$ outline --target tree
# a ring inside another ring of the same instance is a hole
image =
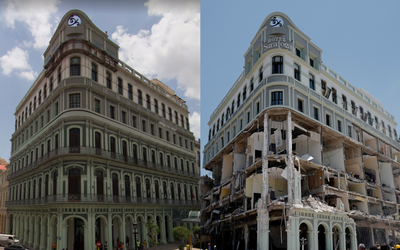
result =
[[[149,240],[148,238],[148,240],[151,245],[158,245],[157,235],[159,234],[160,230],[157,224],[154,223],[153,219],[150,219],[145,225],[148,231]]]
[[[172,233],[175,238],[179,241],[185,241],[190,236],[188,235],[193,235],[193,234],[190,230],[185,227],[179,226],[181,227],[177,227],[173,228]]]

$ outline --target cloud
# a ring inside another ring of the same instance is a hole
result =
[[[119,57],[138,71],[150,78],[155,77],[161,80],[165,80],[176,79],[178,88],[184,91],[184,96],[188,98],[200,100],[200,0],[189,0],[185,1],[175,0],[166,1],[158,0],[150,0],[144,4],[148,7],[148,14],[153,15],[162,16],[161,20],[152,26],[151,30],[142,30],[135,34],[129,34],[127,30],[122,26],[117,26],[116,30],[111,37],[120,45],[120,50]]]
[[[189,115],[190,129],[194,134],[194,136],[197,138],[195,139],[200,138],[200,122],[201,124],[200,114],[196,112],[193,112],[193,113]]]
[[[23,50],[17,46],[11,50],[1,57],[0,58],[0,66],[2,69],[3,74],[8,75],[9,75],[13,72],[14,72],[21,77],[31,81],[35,79],[37,75],[37,72],[34,72],[28,62],[29,55],[28,52]]]
[[[53,19],[52,14],[55,14],[57,10],[57,5],[60,3],[59,0],[42,0],[38,1],[16,0],[8,0],[4,15],[2,19],[9,27],[14,28],[14,24],[18,21],[26,24],[28,28],[34,39],[33,48],[39,49],[46,48],[48,45],[52,35],[52,24],[53,22],[49,19]],[[30,45],[27,42],[26,45]]]

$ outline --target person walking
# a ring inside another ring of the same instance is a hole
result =
[[[104,244],[103,247],[104,245],[104,250],[108,250],[108,244],[106,240]]]
[[[211,245],[212,244],[208,243],[208,250],[212,250]]]
[[[56,243],[55,240],[52,246],[52,249],[55,250],[56,248]]]
[[[147,250],[147,241],[145,239],[143,243],[144,247],[144,250]]]

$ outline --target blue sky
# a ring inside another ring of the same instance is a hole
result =
[[[96,0],[85,1],[71,0],[67,1],[53,0],[6,0],[0,2],[0,35],[1,39],[0,54],[0,117],[2,118],[0,128],[0,157],[9,161],[11,149],[10,139],[14,130],[14,113],[16,107],[43,68],[43,54],[53,33],[62,17],[71,9],[79,9],[86,13],[99,29],[107,31],[110,39],[120,45],[120,59],[124,61],[150,79],[157,78],[175,90],[176,94],[187,102],[189,106],[191,129],[199,139],[200,135],[200,0],[190,0],[185,2],[178,0],[137,0],[133,1],[123,0],[110,1]]]
[[[400,122],[400,83],[400,51],[397,45],[400,38],[400,33],[398,28],[400,24],[400,1],[389,0],[383,1],[291,1],[284,0],[278,1],[230,1],[224,0],[218,1],[202,0],[201,5],[201,139],[203,146],[208,142],[208,122],[211,114],[218,105],[243,70],[244,62],[243,56],[264,19],[271,13],[277,11],[285,13],[294,23],[301,30],[310,37],[312,42],[322,49],[322,62],[336,72],[347,81],[357,88],[362,87],[380,101],[383,107],[396,118],[396,122]],[[203,170],[203,174],[209,173]]]

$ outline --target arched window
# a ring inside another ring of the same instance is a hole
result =
[[[170,183],[171,198],[171,199],[175,199],[174,187],[173,183]]]
[[[125,195],[126,197],[130,197],[131,196],[130,187],[130,177],[127,175],[125,175]]]
[[[275,56],[274,58],[273,56],[272,63],[272,74],[282,74],[283,72],[283,57],[281,56]]]
[[[136,184],[136,196],[139,198],[141,198],[142,194],[141,187],[141,179],[138,177],[137,176],[135,180]]]
[[[122,141],[122,153],[125,161],[127,161],[128,157],[127,152],[127,145],[126,141]]]
[[[230,112],[230,107],[227,107],[226,114],[226,122],[229,118]]]
[[[143,159],[144,164],[147,164],[147,150],[144,146],[142,149]]]
[[[132,154],[133,158],[133,161],[136,165],[137,161],[137,148],[136,144],[133,144],[132,146],[133,156]]]
[[[151,198],[151,193],[150,184],[150,180],[148,179],[145,180],[146,186],[146,194],[147,198]]]
[[[163,155],[160,151],[159,156],[159,163],[162,167],[164,164],[163,159]]]
[[[182,192],[180,184],[178,182],[178,200],[181,200],[181,190]]]
[[[231,110],[231,114],[235,113],[234,112],[235,102],[235,100],[232,101]]]
[[[56,195],[57,193],[57,185],[58,173],[56,170],[53,175],[53,195]],[[54,198],[56,198],[55,196]]]
[[[247,90],[247,86],[244,86],[243,91],[243,102],[246,98]]]
[[[241,106],[240,105],[241,97],[241,93],[239,93],[237,97],[237,107]]]
[[[170,167],[171,167],[171,162],[170,155],[167,155],[167,166]]]
[[[110,147],[111,157],[115,159],[116,157],[116,146],[115,139],[114,137],[110,137]]]
[[[155,191],[156,199],[157,199],[161,198],[159,196],[159,184],[158,180],[156,180],[154,181]]]
[[[310,72],[309,76],[309,80],[310,88],[314,90],[315,90],[315,86],[314,77]]]
[[[69,152],[72,153],[79,153],[80,151],[80,129],[78,128],[73,128],[69,130]],[[57,136],[57,141],[58,139],[58,134]]]
[[[96,176],[97,194],[98,201],[104,201],[104,176],[103,171],[99,170],[96,170],[95,174]]]
[[[118,179],[118,175],[115,173],[113,173],[112,176],[112,182],[113,194],[113,198],[114,202],[119,202],[118,195],[119,197],[119,190]]]
[[[80,58],[78,57],[74,57],[70,59],[70,76],[80,76],[81,67],[80,62]]]
[[[69,201],[79,201],[81,198],[81,173],[80,169],[72,168],[74,169],[70,169],[68,173],[68,193]],[[41,178],[39,181],[39,189],[41,185]]]
[[[294,66],[294,78],[299,81],[300,81],[300,67],[299,65],[295,63]]]
[[[151,150],[151,159],[152,163],[156,164],[154,163],[156,163],[156,158],[155,151],[153,150]]]

